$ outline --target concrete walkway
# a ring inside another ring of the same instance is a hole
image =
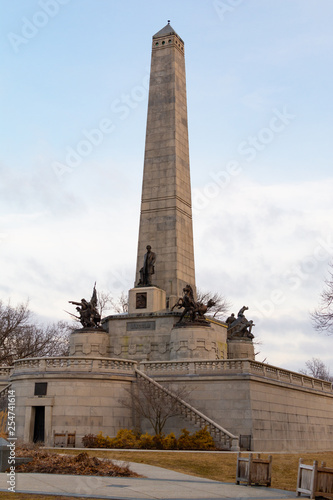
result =
[[[251,487],[219,482],[175,472],[165,469],[144,464],[130,463],[131,470],[147,477],[144,478],[120,478],[92,476],[83,476],[44,474],[32,474],[16,473],[16,492],[35,494],[39,493],[55,495],[66,495],[81,498],[90,497],[117,500],[139,500],[143,499],[174,500],[242,499],[256,500],[273,499],[271,500],[297,498],[295,493],[263,487]],[[6,473],[0,473],[0,491],[7,491],[8,487],[7,481],[8,477]]]

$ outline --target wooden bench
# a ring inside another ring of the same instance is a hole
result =
[[[322,462],[320,467],[318,466],[318,462],[314,460],[313,465],[308,465],[304,464],[302,459],[300,459],[299,463],[296,493],[299,497],[302,493],[310,496],[311,500],[319,496],[324,498],[333,499],[333,468],[327,468],[325,462]]]
[[[269,459],[264,459],[260,458],[260,453],[254,458],[251,452],[247,458],[243,457],[238,452],[237,461],[236,480],[236,484],[241,484],[239,483],[244,482],[248,485],[254,484],[257,485],[266,485],[267,487],[271,485],[272,455],[267,458]]]
[[[71,433],[67,432],[59,433],[55,433],[54,431],[53,442],[54,447],[71,447],[75,448],[75,438],[76,434],[75,432]]]

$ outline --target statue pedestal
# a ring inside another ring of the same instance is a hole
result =
[[[129,303],[128,310],[129,314],[151,313],[166,310],[166,292],[159,288],[152,286],[147,287],[137,287],[129,290]]]
[[[170,295],[168,298],[168,309],[171,310],[172,310],[172,307],[178,302],[179,298],[178,296],[174,295]]]
[[[254,346],[252,340],[248,338],[235,338],[233,339],[228,339],[227,343],[228,347],[228,359],[242,359],[247,358],[255,361]]]
[[[170,337],[170,360],[203,359],[207,360],[212,359],[219,359],[224,358],[226,338],[226,327],[224,326],[219,328],[215,325],[207,324],[208,325],[193,324],[186,326],[177,326],[177,323],[173,328]]]
[[[70,345],[69,352],[70,356],[87,357],[108,357],[110,350],[109,344],[110,346],[109,336],[107,332],[101,329],[86,328],[82,328],[73,332],[70,337]]]

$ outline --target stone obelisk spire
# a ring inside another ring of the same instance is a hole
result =
[[[136,277],[136,285],[139,280],[147,245],[151,246],[152,251],[156,254],[155,273],[152,277],[152,284],[166,291],[167,297],[183,295],[182,288],[189,283],[195,291],[195,278],[190,178],[187,112],[186,85],[184,49],[184,43],[168,22],[166,26],[153,36],[148,110],[141,208]]]

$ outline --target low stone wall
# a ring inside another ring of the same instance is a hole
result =
[[[59,357],[19,360],[15,362],[10,378],[12,386],[16,393],[16,420],[19,438],[29,441],[33,439],[35,418],[39,412],[38,407],[45,407],[45,443],[53,445],[53,433],[76,432],[77,446],[81,445],[81,439],[84,434],[102,432],[113,437],[121,427],[133,428],[135,424],[133,413],[122,401],[131,402],[131,384],[136,381],[135,367],[160,383],[170,383],[175,387],[185,385],[191,392],[188,403],[232,434],[251,437],[253,451],[306,451],[333,450],[333,396],[332,383],[312,378],[293,372],[247,359],[229,360],[196,360],[143,362],[139,363],[127,359]],[[179,432],[185,427],[192,431],[197,429],[190,423],[177,417],[168,422],[164,432]],[[39,383],[47,383],[47,389],[45,395],[37,395],[35,385]],[[148,430],[145,422],[142,430]]]
[[[44,358],[29,358],[15,361],[13,366],[11,378],[13,380],[26,374],[30,374],[34,372],[43,373],[54,373],[58,372],[67,374],[69,372],[105,374],[103,373],[128,374],[129,372],[134,375],[134,371],[137,364],[135,361],[128,360],[104,358],[74,357],[46,357]]]
[[[9,383],[10,376],[12,372],[12,367],[0,367],[0,391],[6,387]]]
[[[136,363],[132,361],[106,358],[96,358],[60,357],[58,358],[41,358],[21,360],[14,363],[14,367],[11,379],[16,396],[16,417],[17,437],[31,443],[34,437],[36,419],[42,406],[45,425],[44,440],[46,445],[53,446],[53,439],[54,433],[76,433],[76,446],[82,446],[82,437],[86,434],[102,432],[114,437],[120,428],[131,428],[133,424],[132,411],[124,406],[122,400],[130,402],[131,398],[131,385],[135,378],[135,371]],[[37,395],[36,386],[40,383],[46,384],[43,395]]]
[[[333,394],[333,383],[326,381],[306,376],[299,373],[286,370],[273,366],[251,360],[237,359],[231,360],[198,360],[159,362],[140,362],[140,369],[150,376],[179,374],[180,375],[229,374],[234,373],[255,375],[290,384],[318,390]]]
[[[316,379],[268,365],[248,360],[203,360],[162,363],[156,362],[145,362],[140,364],[140,369],[161,383],[167,382],[175,386],[186,385],[191,391],[188,402],[234,435],[251,436],[252,451],[308,451],[333,450],[333,398],[332,383]],[[178,432],[185,427],[192,431],[196,428],[178,418],[169,422],[165,430]]]
[[[333,450],[333,393],[311,388],[305,385],[299,386],[271,380],[266,381],[252,378],[249,385],[251,405],[252,423],[252,439],[254,449],[266,451],[272,450],[277,451],[326,451]]]

